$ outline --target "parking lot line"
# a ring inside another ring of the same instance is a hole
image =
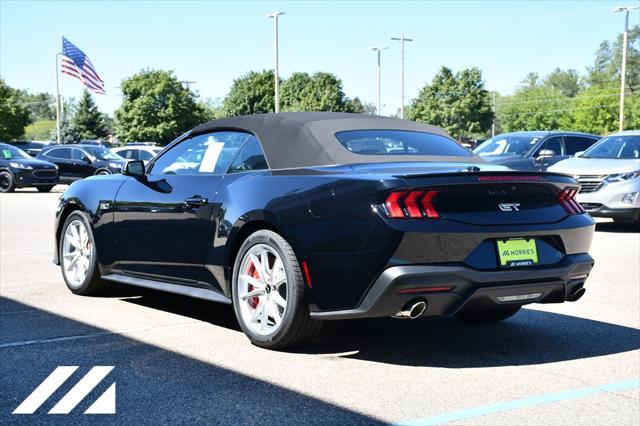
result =
[[[638,388],[640,387],[640,380],[636,379],[593,387],[587,387],[569,391],[532,397],[458,411],[443,414],[430,417],[402,422],[396,425],[410,426],[425,425],[435,425],[477,417],[512,410],[567,400],[609,392]]]

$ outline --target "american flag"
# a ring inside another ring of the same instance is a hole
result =
[[[105,89],[103,80],[101,79],[87,56],[77,47],[64,37],[62,39],[62,66],[61,72],[72,76],[83,82],[88,89],[98,94],[105,94]]]

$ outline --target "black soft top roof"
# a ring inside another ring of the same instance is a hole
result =
[[[380,155],[364,155],[353,153],[340,144],[335,137],[335,133],[342,131],[372,129],[422,131],[451,138],[441,128],[416,122],[377,116],[346,113],[320,112],[294,112],[290,113],[264,114],[242,116],[213,120],[194,129],[192,135],[218,130],[241,130],[250,132],[257,136],[261,143],[271,169],[306,167],[343,164],[412,161],[485,162],[475,156],[462,157],[458,156]]]

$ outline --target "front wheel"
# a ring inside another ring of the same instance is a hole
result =
[[[6,193],[15,191],[15,180],[13,174],[7,171],[0,171],[0,192]]]
[[[249,236],[241,246],[235,261],[232,280],[233,303],[236,316],[243,331],[254,345],[271,349],[277,349],[300,344],[308,340],[320,330],[321,322],[310,318],[305,295],[305,285],[298,261],[290,245],[277,233],[266,230],[260,230]]]
[[[486,311],[470,312],[459,312],[455,314],[459,319],[469,322],[495,322],[503,320],[508,318],[516,314],[521,308],[520,305],[515,307],[507,308]]]
[[[102,287],[102,283],[97,264],[97,252],[91,226],[87,218],[78,210],[69,215],[65,222],[60,238],[59,251],[60,263],[64,280],[67,286],[73,293],[81,295],[90,295],[99,292]]]

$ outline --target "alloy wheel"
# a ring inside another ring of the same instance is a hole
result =
[[[62,266],[63,272],[68,283],[72,288],[79,288],[85,280],[91,264],[92,248],[91,240],[89,236],[89,232],[84,222],[77,218],[69,223],[64,233],[62,248]]]
[[[287,306],[287,278],[283,263],[277,252],[267,244],[257,244],[250,248],[244,256],[240,265],[236,291],[238,296],[240,315],[245,325],[254,333],[265,336],[275,333],[281,325]]]

